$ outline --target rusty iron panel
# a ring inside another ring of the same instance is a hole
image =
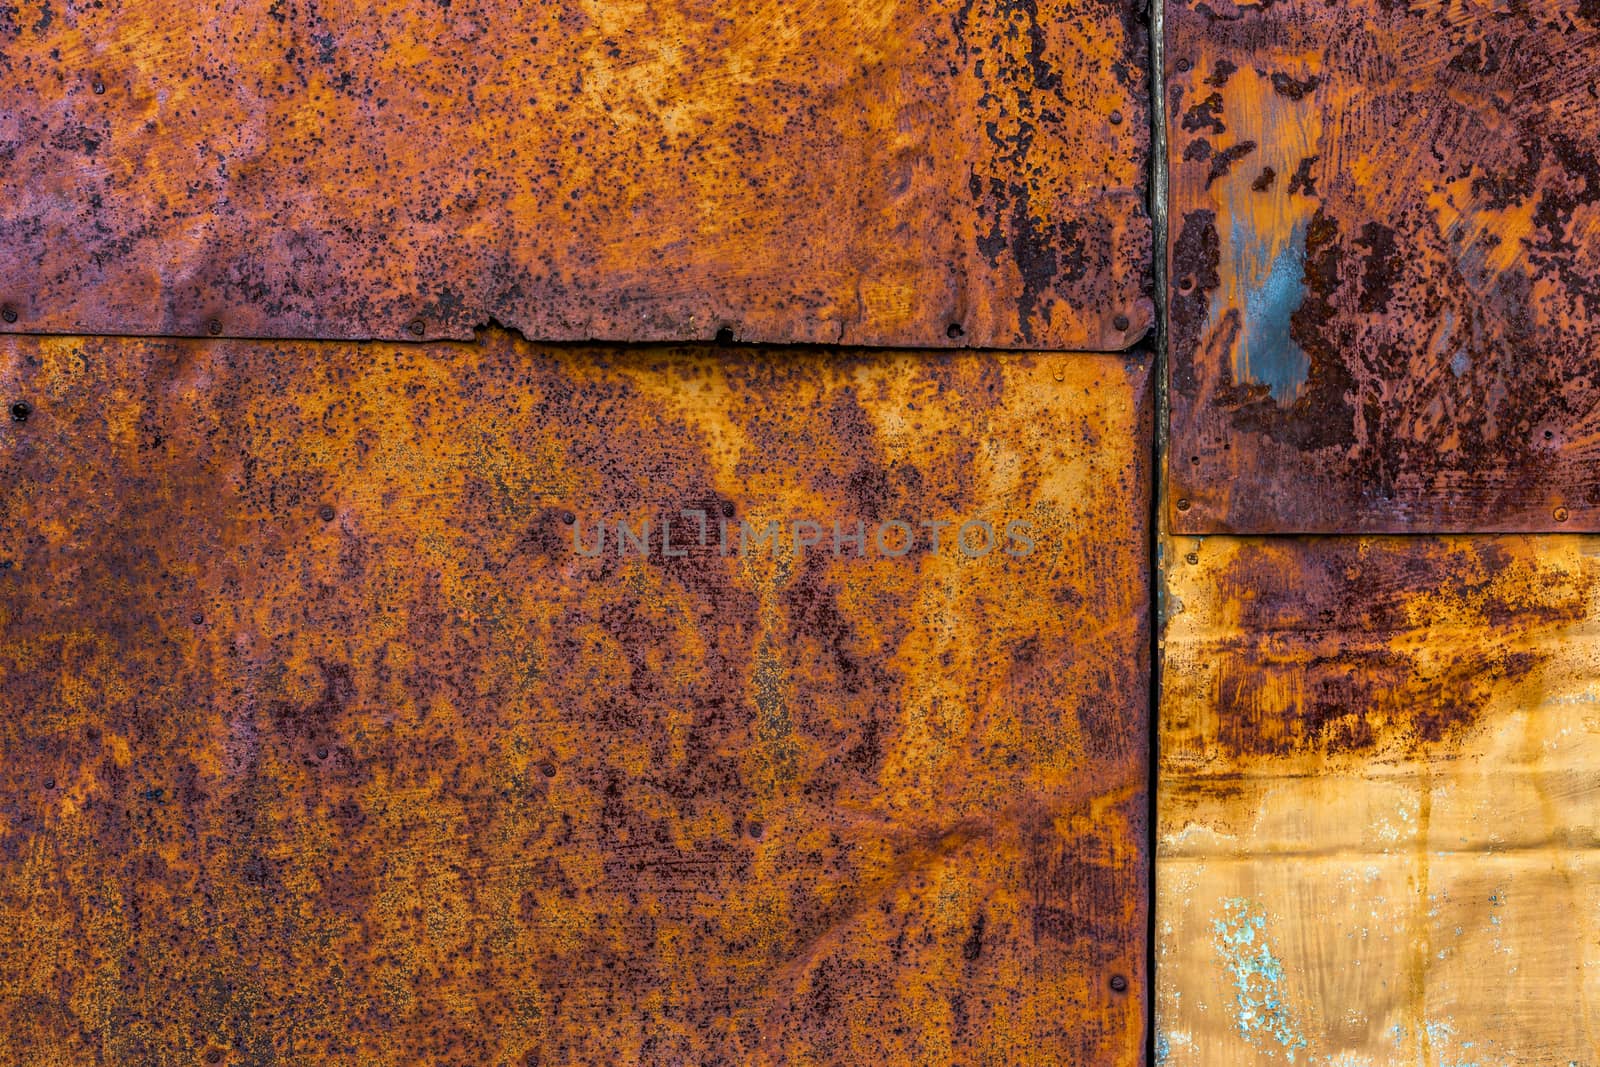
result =
[[[1147,356],[903,354],[535,348],[494,330],[470,346],[13,337],[0,364],[0,631],[0,1061],[151,1063],[1140,1063],[1144,1040],[1147,891],[1147,523],[1153,413]],[[720,523],[761,531],[783,521],[776,543],[721,541]],[[594,557],[601,523],[623,522],[639,537],[646,549],[613,539]]]
[[[1124,350],[1152,323],[1150,229],[1144,203],[1148,145],[1147,27],[1139,0],[1083,4],[1065,0],[944,0],[928,5],[678,1],[645,5],[458,0],[454,4],[229,2],[81,4],[26,0],[0,11],[0,173],[10,194],[0,209],[0,298],[14,329],[42,332],[344,338],[465,338],[493,320],[541,340],[708,340],[722,333],[748,341]]]
[[[1591,4],[1399,4],[1381,0],[1292,0],[1254,5],[1189,0],[1168,10],[1167,101],[1169,157],[1173,528],[1187,533],[1438,532],[1600,529],[1600,394],[1595,375],[1600,326],[1600,99],[1593,57],[1600,51],[1600,11]]]
[[[1504,535],[1495,537],[1330,539],[1171,538],[1166,552],[1157,844],[1156,1048],[1166,1067],[1303,1063],[1351,1065],[1591,1063],[1600,1027],[1600,945],[1593,918],[1600,910],[1600,778],[1600,538]]]

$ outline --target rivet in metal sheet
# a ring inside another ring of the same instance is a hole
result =
[[[322,521],[329,522],[333,520],[336,514],[334,507],[329,504],[323,504],[319,509],[318,514]]]
[[[327,760],[330,751],[325,747],[322,747],[317,750],[317,758],[320,760]]]
[[[97,95],[102,95],[105,91],[105,86],[102,80],[98,76],[93,80],[92,87],[93,92]]]
[[[1197,455],[1195,455],[1190,457],[1190,461],[1191,465],[1199,466],[1201,462],[1201,458]]]
[[[1126,331],[1129,327],[1130,321],[1126,315],[1116,315],[1113,320],[1113,326],[1116,331]]]
[[[31,406],[25,401],[18,401],[12,405],[10,410],[13,421],[20,423],[25,423],[31,414],[32,410]]]
[[[1179,499],[1176,503],[1177,510],[1181,511],[1185,511],[1189,510],[1191,505],[1189,500],[1185,499]]]
[[[190,615],[190,620],[193,625],[200,626],[204,621],[204,615],[199,612],[195,612]]]
[[[222,332],[222,324],[219,319],[213,318],[207,321],[207,332],[213,336],[219,336]]]
[[[724,517],[733,517],[735,510],[734,505],[728,501],[724,501],[721,505],[721,512]]]
[[[1556,522],[1566,522],[1569,516],[1569,512],[1567,508],[1563,506],[1557,506],[1551,514]]]
[[[561,520],[565,525],[573,525],[577,519],[575,515],[571,510],[562,511]]]
[[[15,309],[9,306],[0,308],[0,317],[6,324],[15,323],[18,318],[18,314]]]
[[[1111,976],[1109,983],[1112,990],[1118,993],[1126,992],[1128,988],[1128,981],[1125,976],[1118,974]]]
[[[52,778],[47,778],[43,783],[45,790],[54,790],[56,787],[56,781]]]
[[[541,774],[546,778],[553,778],[556,774],[556,766],[551,760],[544,760],[539,764],[538,768]]]
[[[1191,69],[1192,63],[1187,59],[1179,59],[1176,63],[1176,69],[1180,72],[1185,72]]]
[[[413,336],[420,337],[425,333],[426,326],[424,320],[420,318],[415,318],[408,324],[407,329]]]
[[[952,322],[947,325],[946,332],[947,338],[954,340],[961,338],[964,334],[964,329],[960,323]]]
[[[1197,565],[1199,561],[1199,557],[1197,553],[1192,552],[1185,555],[1185,561],[1191,565]]]
[[[1109,118],[1110,123],[1114,125],[1122,124],[1123,120],[1123,116],[1121,112],[1115,110],[1110,113]]]
[[[759,820],[752,820],[747,823],[747,831],[752,838],[759,839],[764,835],[764,826]]]

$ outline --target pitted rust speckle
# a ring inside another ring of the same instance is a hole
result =
[[[0,430],[0,811],[0,1061],[147,1063],[1138,1063],[1143,1049],[1146,894],[1148,363],[1122,357],[540,349],[492,332],[476,345],[381,345],[37,338],[4,343],[0,395],[32,409]],[[722,551],[684,511],[759,529],[768,519],[1027,519],[1032,554],[934,552]],[[592,549],[600,518],[653,525],[650,556]]]
[[[1600,527],[1600,486],[1592,442],[1600,437],[1594,355],[1600,344],[1600,65],[1600,15],[1589,4],[1427,5],[1364,0],[1237,5],[1191,0],[1168,11],[1171,193],[1172,494],[1193,504],[1171,520],[1183,533],[1450,532],[1557,529],[1556,509],[1566,509],[1568,529]]]
[[[603,4],[461,0],[436,4],[217,0],[202,4],[23,2],[0,12],[1,173],[11,194],[0,208],[0,296],[18,310],[18,331],[204,335],[212,319],[230,336],[353,338],[465,337],[494,321],[541,340],[711,340],[1124,350],[1152,323],[1150,229],[1144,206],[1147,157],[1147,33],[1140,0],[940,0],[932,5],[732,3]]]

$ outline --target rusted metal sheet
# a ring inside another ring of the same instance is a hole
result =
[[[1139,1063],[1145,1035],[1147,584],[1145,575],[1151,412],[1146,358],[534,348],[493,331],[480,344],[428,346],[35,338],[5,344],[0,389],[13,412],[0,441],[0,1061],[144,1063]]]
[[[1183,533],[1452,532],[1600,528],[1600,398],[1593,357],[1600,348],[1600,10],[1587,3],[1393,3],[1388,0],[1288,0],[1257,4],[1189,0],[1168,10],[1167,95],[1171,175],[1172,521]]]
[[[0,208],[0,296],[13,329],[53,332],[351,338],[465,337],[494,320],[539,339],[694,340],[726,334],[757,341],[1118,350],[1137,340],[1151,324],[1149,227],[1144,205],[1147,156],[1147,33],[1141,0],[943,0],[930,4],[677,0],[655,4],[589,2],[298,3],[286,0],[92,4],[23,0],[0,11],[0,171],[9,194]]]
[[[1171,539],[1166,567],[1157,875],[1157,1053],[1167,1066],[1303,1063],[1344,1065],[1592,1063],[1600,1027],[1600,866],[1594,861],[1600,826],[1600,539],[1568,536],[1471,538]]]

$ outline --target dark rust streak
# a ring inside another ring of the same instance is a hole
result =
[[[1208,779],[1228,768],[1332,767],[1403,758],[1444,758],[1478,728],[1488,702],[1530,682],[1552,655],[1551,637],[1589,617],[1598,576],[1590,569],[1576,575],[1541,563],[1536,541],[1504,538],[1376,540],[1338,538],[1276,541],[1213,539],[1172,577],[1172,595],[1182,608],[1168,642],[1166,710],[1170,724],[1163,733],[1171,770],[1204,766]]]

